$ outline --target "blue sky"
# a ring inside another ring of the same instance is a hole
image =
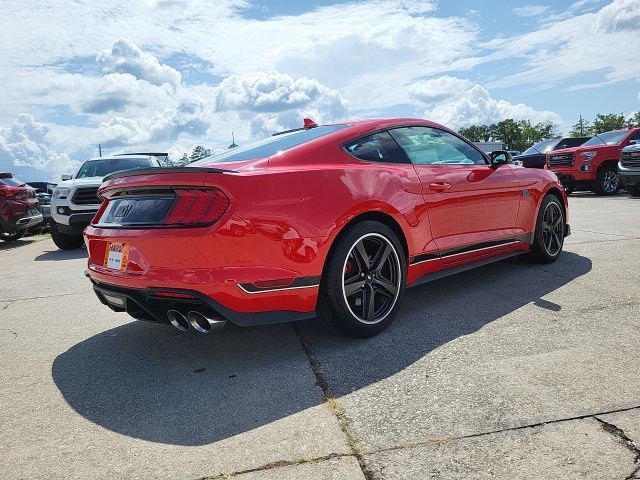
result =
[[[4,0],[0,29],[0,87],[5,94],[0,114],[0,171],[11,171],[28,180],[54,179],[77,168],[81,161],[96,154],[98,142],[106,153],[152,149],[169,151],[175,158],[200,143],[214,149],[228,146],[232,130],[240,143],[299,124],[306,115],[323,123],[361,117],[406,116],[429,118],[455,128],[475,123],[490,123],[509,118],[556,122],[565,133],[581,114],[591,120],[597,112],[631,114],[640,109],[640,0],[582,0],[547,2],[377,0],[346,2],[324,1],[178,0],[102,1],[32,0],[27,8],[20,0]]]

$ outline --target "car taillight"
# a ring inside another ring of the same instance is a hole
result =
[[[91,224],[97,224],[99,221],[108,205],[109,201],[103,197],[101,205],[91,221]]]
[[[211,225],[221,218],[227,209],[230,203],[228,197],[218,190],[207,190],[181,189],[175,191],[176,199],[169,211],[160,223],[164,225]]]

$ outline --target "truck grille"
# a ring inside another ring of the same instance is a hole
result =
[[[633,151],[631,152],[623,152],[621,158],[621,164],[625,167],[640,168],[640,151]]]
[[[81,188],[77,188],[72,198],[72,202],[77,205],[95,205],[101,203],[97,195],[98,187],[83,187]]]
[[[560,154],[549,154],[547,158],[549,166],[572,166],[574,163],[574,153],[562,153]]]

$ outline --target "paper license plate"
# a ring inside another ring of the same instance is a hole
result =
[[[129,251],[129,244],[121,242],[108,242],[105,254],[104,267],[115,270],[123,271],[127,267]]]

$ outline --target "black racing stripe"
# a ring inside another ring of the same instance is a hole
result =
[[[439,255],[436,253],[425,253],[412,257],[410,260],[410,265],[411,265],[431,260],[439,259]]]
[[[320,283],[320,276],[315,276],[313,277],[302,277],[296,278],[293,282],[286,286],[278,287],[258,287],[251,283],[244,283],[240,285],[243,289],[250,293],[258,293],[263,291],[280,290],[284,290],[292,288],[300,287],[315,286]],[[274,279],[274,281],[283,280],[285,279]]]
[[[509,239],[504,239],[487,242],[478,243],[470,245],[463,247],[458,247],[441,252],[441,257],[446,257],[469,252],[486,248],[494,247],[508,244],[513,243],[517,238],[507,238]]]

